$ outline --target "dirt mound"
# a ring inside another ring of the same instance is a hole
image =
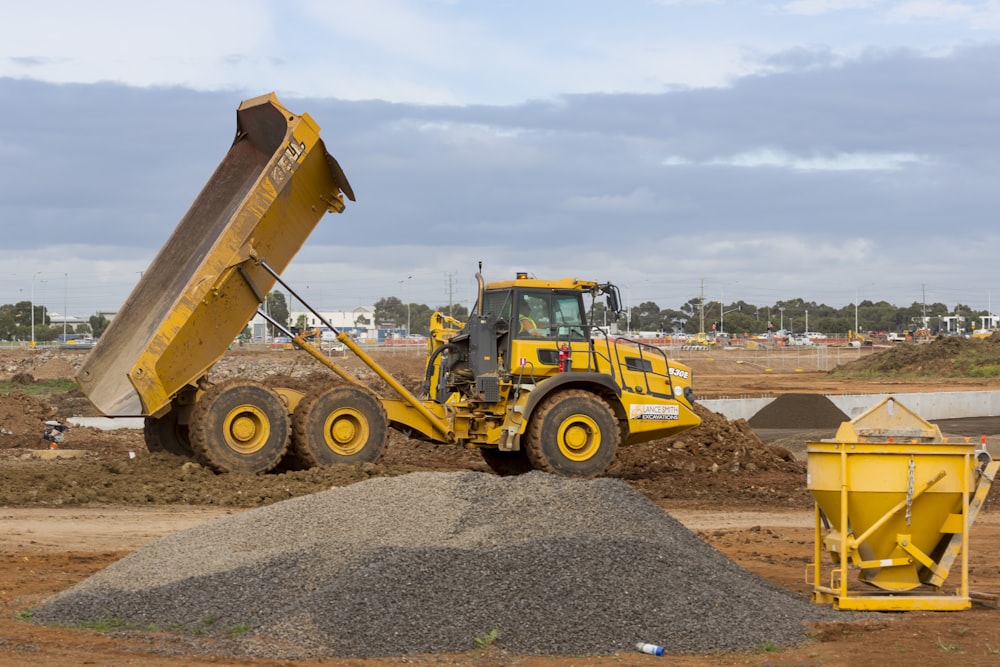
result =
[[[755,414],[748,422],[749,426],[759,429],[817,429],[838,428],[842,422],[849,421],[849,417],[832,403],[826,396],[815,394],[783,394]]]
[[[796,471],[800,469],[799,465],[787,459],[784,452],[774,450],[762,442],[745,420],[728,420],[724,416],[696,405],[696,412],[702,420],[701,426],[674,437],[621,447],[618,458],[625,467],[634,469],[633,474],[647,474],[654,471],[703,472],[713,473],[723,471],[727,473],[754,472],[769,470]]]
[[[701,426],[674,437],[621,447],[608,476],[623,479],[653,499],[673,499],[704,500],[720,504],[737,497],[758,499],[763,503],[808,504],[808,494],[805,489],[805,464],[797,461],[789,449],[764,444],[744,419],[729,420],[696,404],[696,412],[702,419]]]
[[[89,350],[55,350],[51,349],[37,350],[14,348],[0,349],[0,380],[9,379],[21,373],[25,373],[39,379],[70,378],[74,377],[77,369],[81,366]]]
[[[263,505],[374,477],[391,477],[419,470],[489,471],[477,450],[413,440],[391,430],[385,454],[377,465],[341,466],[308,470],[281,467],[273,474],[256,476],[216,475],[187,459],[147,452],[141,430],[127,429],[104,431],[90,427],[71,427],[59,448],[88,451],[87,457],[79,460],[39,461],[19,450],[49,448],[42,437],[45,419],[64,419],[77,413],[78,391],[58,395],[58,409],[24,394],[0,395],[0,411],[13,434],[0,436],[0,449],[9,453],[5,458],[5,483],[0,490],[0,504],[29,504],[41,501],[53,504],[203,504],[248,507]],[[765,445],[743,420],[732,421],[698,406],[697,411],[703,420],[702,426],[675,437],[621,447],[607,476],[624,480],[653,498],[708,498],[720,503],[728,499],[758,498],[763,502],[809,502],[803,481],[805,468],[786,449]],[[758,483],[763,475],[768,484]]]
[[[39,380],[65,378],[71,378],[75,377],[76,372],[73,366],[63,358],[57,357],[53,357],[39,365],[33,372],[35,378]]]
[[[53,406],[40,402],[28,394],[17,392],[6,394],[0,394],[0,449],[47,447],[42,437],[45,429],[44,421],[55,418],[57,411]]]
[[[926,344],[901,344],[841,365],[830,374],[836,376],[863,376],[878,375],[882,376],[945,377],[994,377],[1000,374],[1000,336],[994,335],[984,339],[940,336]]]

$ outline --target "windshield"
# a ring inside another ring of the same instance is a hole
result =
[[[518,330],[520,336],[527,336],[582,340],[587,339],[586,324],[579,296],[576,292],[564,293],[540,291],[524,291],[517,296],[518,312]]]

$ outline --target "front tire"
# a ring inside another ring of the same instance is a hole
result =
[[[199,460],[217,471],[257,474],[272,470],[280,461],[288,448],[289,420],[285,405],[276,393],[261,383],[241,380],[233,380],[215,386],[208,390],[195,405],[190,418],[189,432],[192,447]]]
[[[379,400],[366,392],[353,387],[337,387],[303,399],[296,408],[293,419],[293,446],[298,457],[310,467],[338,464],[373,463],[378,461],[385,449],[388,427],[387,416]]]
[[[534,468],[562,476],[584,478],[595,477],[605,472],[613,462],[621,437],[617,421],[609,405],[594,394],[580,390],[568,390],[559,393],[544,402],[533,416],[528,428],[526,449],[528,458]]]

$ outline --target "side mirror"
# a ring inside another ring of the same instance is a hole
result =
[[[606,307],[608,311],[618,314],[621,310],[619,297],[617,288],[613,286],[609,285],[606,294]]]

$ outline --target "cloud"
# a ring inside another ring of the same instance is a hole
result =
[[[926,162],[926,158],[911,154],[843,153],[803,157],[797,157],[786,152],[767,149],[760,149],[755,151],[712,160],[708,164],[724,165],[749,168],[770,167],[809,171],[896,171],[908,165]]]
[[[786,13],[810,16],[815,16],[838,12],[871,8],[885,4],[885,0],[795,0],[781,5],[781,9]]]
[[[780,69],[745,77],[725,87],[679,89],[647,94],[577,94],[504,105],[432,105],[280,95],[285,105],[316,118],[328,147],[344,168],[358,197],[343,214],[323,219],[286,273],[329,310],[364,305],[397,291],[400,276],[415,276],[406,289],[412,301],[438,305],[475,294],[472,277],[480,260],[493,280],[525,270],[539,276],[577,276],[622,284],[631,298],[676,307],[705,289],[762,304],[799,297],[840,306],[853,300],[855,286],[875,282],[881,298],[906,305],[923,286],[984,303],[1000,275],[990,254],[1000,196],[995,183],[1000,132],[993,113],[1000,84],[1000,47],[991,43],[928,56],[909,49],[875,50],[835,62],[797,50]],[[0,77],[0,198],[0,217],[7,254],[0,282],[0,304],[20,299],[33,285],[50,300],[66,286],[69,313],[82,315],[119,305],[226,153],[233,139],[238,93],[174,87],[138,87],[107,83],[59,85]]]

